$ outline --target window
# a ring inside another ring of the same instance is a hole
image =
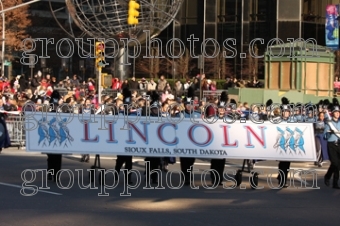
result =
[[[340,4],[340,0],[321,0],[323,1],[317,0],[303,0],[303,3],[302,8],[303,6],[302,13],[303,11],[302,17],[303,21],[308,22],[312,22],[324,24],[325,23],[326,7],[327,5],[332,4]]]
[[[275,8],[269,9],[268,1],[264,0],[253,0],[251,1],[250,10],[250,17],[251,21],[266,21],[267,17],[267,12],[268,14],[269,10],[275,10]]]
[[[197,22],[197,16],[198,0],[187,0],[185,1],[186,7],[186,24],[196,24]]]
[[[238,3],[240,6],[241,4],[240,0],[220,0],[219,3],[219,12],[218,19],[219,17],[219,22],[236,22],[237,20],[237,7]]]

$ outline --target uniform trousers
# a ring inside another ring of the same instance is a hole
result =
[[[226,159],[211,159],[211,169],[217,171],[216,172],[215,172],[211,172],[211,180],[213,185],[215,186],[221,184],[223,180],[223,174],[225,167]],[[216,173],[217,172],[217,176]]]
[[[187,186],[188,185],[190,184],[190,176],[194,174],[193,173],[191,170],[189,173],[190,167],[194,166],[195,158],[189,158],[181,157],[180,160],[181,171],[182,171],[184,175],[184,179],[182,174],[182,178]]]
[[[330,159],[331,164],[324,178],[329,180],[331,178],[332,174],[334,174],[333,179],[333,186],[336,185],[338,185],[339,176],[340,164],[340,144],[333,142],[328,142],[327,144],[329,157]]]
[[[57,176],[59,177],[58,173],[61,169],[62,161],[62,155],[60,154],[47,154],[47,171],[52,170],[53,170],[54,180],[55,181],[57,181]],[[51,179],[52,177],[51,178],[52,173],[50,173],[48,177]]]
[[[116,171],[115,176],[115,180],[117,180],[121,169],[124,163],[125,165],[125,170],[126,168],[129,172],[132,168],[132,156],[120,156],[118,155],[117,157],[115,169]],[[131,182],[131,174],[126,175],[124,176],[129,176],[125,178],[127,183]]]
[[[285,185],[287,182],[288,175],[288,171],[290,167],[291,162],[284,161],[280,161],[282,162],[279,162],[278,169],[282,171],[279,171],[278,179],[279,181],[279,186],[281,187],[285,186]]]
[[[148,180],[150,177],[153,183],[157,183],[158,181],[158,175],[155,171],[155,170],[159,170],[159,167],[161,163],[161,158],[157,157],[148,157],[144,160],[148,162],[149,162],[150,166],[149,171],[146,167],[146,179]],[[152,172],[153,171],[155,172]]]

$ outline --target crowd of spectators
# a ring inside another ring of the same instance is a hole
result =
[[[65,103],[79,112],[75,106],[84,106],[91,103],[97,110],[99,105],[96,90],[96,84],[94,79],[90,78],[86,81],[81,81],[76,74],[71,78],[68,77],[60,82],[54,77],[52,77],[48,74],[44,76],[39,72],[31,79],[26,79],[25,76],[17,76],[10,81],[4,77],[0,78],[0,91],[1,95],[0,102],[0,110],[5,111],[21,111],[23,106],[29,101],[36,104],[48,104],[53,90],[66,90],[67,92],[63,94],[59,104]],[[200,90],[201,85],[203,90],[217,91],[216,81],[208,79],[206,79],[204,75],[200,77],[198,76],[191,79],[187,79],[184,84],[179,80],[175,82],[172,88],[164,76],[160,76],[160,78],[156,80],[152,78],[147,81],[144,77],[138,81],[135,77],[122,82],[117,78],[112,78],[112,90],[117,92],[106,95],[102,95],[102,103],[118,102],[123,100],[122,93],[124,89],[129,89],[132,93],[132,97],[134,101],[139,100],[146,92],[155,91],[160,95],[160,101],[163,106],[168,106],[175,102],[177,103],[181,101],[189,89],[195,92]],[[196,103],[200,103],[211,102],[217,103],[219,97],[213,96],[199,100],[197,93],[193,99]],[[224,88],[235,87],[236,80],[227,78]],[[247,103],[236,103],[240,109],[245,110],[248,108]],[[43,110],[38,105],[36,110]],[[195,109],[199,110],[200,106]]]
[[[59,82],[55,77],[51,77],[48,73],[45,77],[40,73],[36,73],[32,79],[27,79],[23,76],[18,75],[10,81],[5,77],[0,77],[0,110],[5,111],[21,111],[26,102],[30,101],[37,104],[47,104],[51,97],[53,90],[65,90],[63,98],[60,102],[70,102],[80,104],[85,102],[85,99],[91,99],[95,100],[96,85],[94,79],[91,78],[86,81],[81,81],[75,74],[71,80],[69,77]]]
[[[199,91],[200,89],[204,91],[214,91],[218,90],[216,80],[211,79],[207,79],[204,74],[201,76],[197,76],[187,80],[183,84],[180,80],[176,80],[172,87],[168,81],[162,75],[156,82],[152,77],[148,80],[144,78],[137,81],[135,77],[133,77],[129,80],[120,81],[120,78],[113,78],[111,88],[114,90],[120,91],[125,88],[129,88],[131,90],[150,91],[154,91],[171,93],[177,96],[182,96],[183,93],[187,91],[189,87],[192,87],[195,91]],[[239,80],[232,77],[227,77],[223,86],[223,90],[228,90],[228,88],[234,88],[236,87],[243,88],[247,87],[252,88],[263,88],[263,83],[254,77],[252,81]]]
[[[67,77],[63,80],[57,81],[56,77],[52,77],[48,74],[44,76],[40,73],[36,73],[32,79],[26,79],[25,76],[17,76],[10,81],[5,77],[0,77],[0,110],[7,111],[21,111],[24,104],[28,101],[38,104],[48,104],[53,90],[67,90],[63,94],[60,103],[66,103],[73,107],[77,105],[85,105],[85,102],[93,104],[98,109],[98,104],[96,81],[92,78],[87,79],[87,81],[83,81],[73,74],[72,78]],[[216,92],[217,88],[216,81],[208,79],[203,75],[187,79],[184,84],[179,79],[171,86],[164,76],[160,76],[159,79],[147,79],[143,78],[138,80],[135,77],[122,81],[117,78],[112,78],[112,84],[110,88],[114,91],[101,96],[102,103],[117,101],[117,99],[122,99],[122,93],[124,89],[128,89],[132,92],[132,96],[136,101],[148,92],[156,91],[160,96],[160,102],[165,105],[174,102],[178,102],[186,96],[189,88],[195,92],[193,100],[198,103],[207,102],[218,102],[218,96],[212,95],[199,101],[199,90]],[[227,90],[230,88],[240,87],[241,88],[245,87],[262,88],[263,84],[254,77],[252,82],[247,82],[230,77],[227,77],[223,86],[223,90]],[[244,111],[249,109],[248,103],[235,103],[240,111]],[[337,89],[336,85],[340,83],[337,79],[335,82],[335,89]]]

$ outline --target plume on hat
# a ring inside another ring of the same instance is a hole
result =
[[[339,100],[338,99],[334,97],[332,100],[332,104],[335,106],[338,106],[339,104]]]
[[[266,105],[266,107],[268,107],[272,105],[273,103],[272,99],[268,99],[270,100],[267,100]]]
[[[323,104],[328,106],[329,104],[330,106],[330,101],[327,99],[326,98],[323,102]]]
[[[289,100],[285,97],[283,97],[282,96],[281,101],[283,105],[288,105],[289,104]]]

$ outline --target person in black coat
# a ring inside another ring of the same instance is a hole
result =
[[[0,146],[0,153],[1,153],[3,148],[7,148],[11,146],[10,136],[9,135],[6,124],[4,114],[0,114]]]
[[[58,173],[61,169],[62,161],[62,155],[60,154],[47,154],[48,158],[47,159],[47,171],[53,170],[53,174],[49,172],[48,173],[48,180],[52,180],[52,174],[54,182],[59,182],[60,177],[58,174]],[[61,96],[59,92],[55,90],[54,90],[52,94],[51,93],[50,106],[52,107],[50,112],[55,112],[58,110],[59,102],[60,98],[61,100]]]
[[[125,169],[126,169],[130,172],[132,169],[132,161],[133,157],[132,156],[124,155],[117,155],[116,163],[115,167],[115,171],[114,178],[115,176],[115,181],[117,181],[122,167],[125,163]],[[128,88],[124,88],[123,92],[123,103],[124,105],[128,105],[131,104],[131,100],[132,96],[131,92]],[[125,181],[127,184],[132,184],[131,178],[131,174],[129,172],[127,176],[126,174]],[[128,108],[125,108],[125,114],[131,114],[128,112]],[[116,106],[116,107],[118,110],[120,106]],[[116,115],[118,112],[117,110],[117,113],[114,111]]]
[[[85,100],[85,104],[80,108],[79,113],[80,114],[86,115],[87,114],[95,114],[95,111],[91,102],[93,101],[91,100],[93,99],[89,98]],[[88,154],[82,154],[82,156],[80,162],[89,162],[90,160],[90,155]]]
[[[216,159],[211,159],[211,169],[215,171],[211,171],[211,180],[213,187],[215,187],[219,185],[223,185],[222,183],[223,179],[223,175],[225,167],[226,159],[224,158],[220,158]],[[222,121],[222,123],[225,119],[225,111],[226,105],[229,99],[226,91],[221,92],[221,96],[220,100],[218,104],[218,114],[217,116],[218,120]],[[216,117],[216,115],[212,116],[215,117]]]
[[[159,103],[159,99],[160,97],[156,91],[154,91],[150,94],[149,92],[150,97],[150,101],[145,108],[142,108],[142,116],[148,116],[150,113],[150,117],[161,117],[161,113],[160,111],[161,107]],[[149,179],[151,179],[151,183],[154,184],[158,184],[158,176],[156,171],[160,172],[159,167],[161,164],[161,158],[159,157],[155,157],[149,156],[151,157],[146,157],[144,161],[149,162],[150,167],[148,171],[147,167],[145,172],[146,176],[146,180],[147,184],[149,183]],[[146,112],[147,108],[150,112]]]
[[[287,182],[288,176],[288,172],[290,168],[291,162],[289,161],[280,161],[278,165],[278,169],[279,169],[277,180],[278,178],[279,186],[280,188],[284,188],[288,187]],[[281,100],[282,104],[281,108],[282,112],[282,122],[286,122],[285,123],[289,122],[293,122],[294,119],[291,116],[290,108],[289,107],[289,100],[285,97],[284,96]]]

